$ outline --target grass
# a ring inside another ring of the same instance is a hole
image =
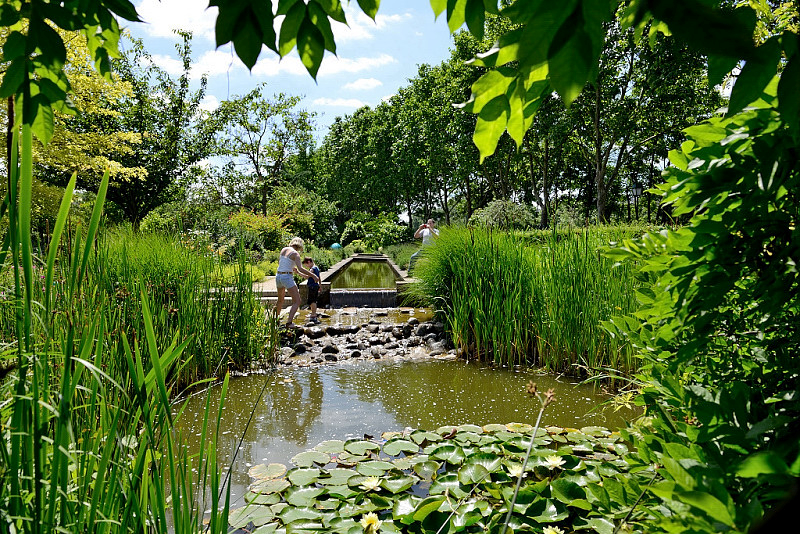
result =
[[[216,431],[223,403],[216,414],[207,407],[202,426],[191,431],[201,433],[202,451],[188,451],[175,424],[183,410],[173,402],[177,391],[202,377],[223,376],[222,398],[227,390],[228,368],[247,365],[256,350],[269,350],[273,330],[253,301],[242,259],[236,284],[226,292],[211,286],[203,275],[216,267],[181,249],[176,243],[131,235],[100,235],[102,206],[109,179],[105,175],[89,225],[66,235],[65,223],[75,185],[75,176],[68,184],[45,259],[34,257],[30,239],[32,164],[32,139],[30,127],[22,126],[21,151],[14,133],[8,194],[0,207],[0,217],[6,217],[9,231],[0,251],[1,276],[6,294],[2,305],[0,353],[14,366],[0,386],[0,423],[3,435],[0,445],[0,532],[199,532],[226,532],[230,488],[218,476]]]
[[[636,307],[634,292],[638,285],[631,265],[616,265],[599,252],[599,248],[631,231],[627,229],[585,230],[565,232],[551,231],[534,239],[521,239],[518,235],[474,229],[449,228],[443,230],[435,246],[425,250],[423,258],[415,268],[415,277],[420,281],[412,290],[416,298],[440,311],[456,344],[477,358],[503,365],[533,364],[551,371],[582,375],[602,373],[609,368],[628,373],[636,368],[630,348],[609,337],[600,325],[611,316],[631,313]]]

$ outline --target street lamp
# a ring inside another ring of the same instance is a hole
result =
[[[638,198],[642,196],[643,190],[642,186],[637,183],[632,188],[632,194],[634,198],[635,217],[637,221],[639,216],[638,211]]]

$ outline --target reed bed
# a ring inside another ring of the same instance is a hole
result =
[[[8,231],[0,251],[0,276],[6,291],[0,326],[5,365],[0,386],[0,532],[173,532],[177,533],[226,532],[230,491],[218,474],[216,432],[222,408],[215,414],[207,407],[202,427],[190,429],[201,434],[202,449],[189,451],[176,424],[183,410],[174,400],[177,390],[214,367],[222,377],[222,400],[227,392],[228,367],[246,364],[234,360],[234,349],[261,345],[253,342],[253,330],[270,335],[269,325],[257,331],[251,312],[255,304],[242,283],[227,291],[212,291],[200,275],[207,266],[181,254],[172,244],[120,245],[98,236],[108,176],[104,177],[90,222],[65,239],[65,224],[75,185],[75,176],[68,184],[46,256],[36,259],[30,241],[32,138],[29,126],[23,126],[18,159],[18,134],[14,134],[8,193],[0,207],[0,217],[6,217]],[[246,327],[247,341],[237,338],[233,328]],[[222,325],[207,322],[227,319]]]
[[[412,289],[414,296],[440,310],[456,345],[474,357],[501,365],[536,365],[555,372],[566,372],[580,376],[606,373],[612,370],[628,374],[636,369],[630,348],[607,335],[600,323],[614,315],[632,313],[637,308],[634,293],[638,285],[632,265],[617,265],[602,255],[600,248],[629,235],[630,229],[604,230],[551,231],[545,240],[540,235],[528,246],[529,236],[524,240],[517,235],[478,229],[448,228],[443,230],[435,245],[425,250],[423,259],[416,268],[415,275],[420,282]]]

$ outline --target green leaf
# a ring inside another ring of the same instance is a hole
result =
[[[256,479],[270,479],[283,477],[287,470],[285,465],[277,463],[272,463],[268,465],[261,464],[251,467],[248,472],[249,476]]]
[[[417,479],[414,477],[406,475],[397,477],[386,478],[381,481],[381,487],[394,494],[402,492],[411,488],[416,483]]]
[[[335,469],[330,469],[318,479],[318,483],[324,485],[345,485],[351,477],[356,476],[356,473],[350,469],[334,468]]]
[[[579,486],[576,483],[560,478],[555,480],[551,484],[552,496],[565,504],[569,504],[576,499],[585,500],[586,496],[584,489]]]
[[[800,84],[800,53],[795,53],[789,60],[782,72],[778,88],[778,108],[784,121],[797,128],[800,120]]]
[[[234,48],[237,54],[244,64],[251,70],[255,64],[261,51],[263,42],[252,21],[254,15],[249,9],[244,12],[238,22],[239,23],[238,30],[233,39]]]
[[[353,454],[362,455],[370,451],[380,451],[380,445],[376,443],[370,441],[360,440],[351,440],[346,442],[344,447],[346,451]]]
[[[332,19],[345,24],[347,23],[345,14],[340,1],[338,0],[314,0]]]
[[[321,32],[311,21],[307,15],[300,26],[297,36],[297,50],[302,62],[311,76],[315,79],[324,55],[324,38]]]
[[[754,101],[758,100],[766,87],[775,75],[777,63],[780,59],[781,48],[776,37],[772,38],[759,47],[757,56],[747,61],[741,71],[731,92],[728,108],[728,116],[736,114]]]
[[[426,480],[430,480],[440,467],[440,463],[433,461],[427,461],[419,463],[413,465],[413,471],[422,478]]]
[[[325,49],[335,54],[336,52],[336,47],[334,37],[327,14],[318,6],[316,2],[310,2],[308,5],[308,14],[309,18],[323,36]]]
[[[216,43],[218,47],[232,41],[243,12],[248,6],[245,0],[233,2],[219,2],[218,7],[219,10],[215,25],[215,31]]]
[[[726,75],[730,73],[735,68],[739,61],[734,57],[711,55],[708,59],[708,77],[709,85],[713,87],[721,83]]]
[[[419,451],[419,446],[411,441],[403,439],[395,439],[387,442],[383,445],[383,452],[390,456],[396,456],[404,452],[415,453]]]
[[[305,467],[290,470],[287,474],[287,478],[293,485],[300,486],[307,486],[317,481],[321,474],[320,469],[316,468]]]
[[[269,520],[274,518],[274,514],[269,507],[257,505],[250,505],[230,511],[228,517],[228,521],[231,527],[236,528],[242,528],[252,522],[254,525],[259,526],[267,523]]]
[[[559,48],[552,48],[548,52],[550,81],[554,89],[562,98],[566,106],[570,105],[581,92],[590,74],[596,63],[596,58],[593,52],[593,44],[588,33],[582,29],[583,25],[582,9],[578,6],[570,17],[565,22],[559,30],[551,46],[557,46],[562,39],[565,43]],[[569,33],[570,37],[564,40],[563,34]]]
[[[278,43],[278,52],[281,57],[285,56],[295,47],[299,30],[302,23],[305,19],[307,6],[302,2],[297,2],[290,8],[281,24]]]
[[[374,20],[377,14],[380,4],[380,0],[358,0],[358,3],[364,13]]]
[[[494,98],[483,107],[478,115],[475,130],[473,136],[473,141],[479,150],[481,163],[488,156],[494,153],[498,142],[506,127],[510,110],[508,99],[503,95]]]
[[[0,98],[6,98],[10,97],[18,92],[26,77],[28,62],[25,57],[14,60],[8,67],[3,78],[2,84],[0,86]]]
[[[429,496],[418,503],[415,508],[413,515],[413,521],[422,521],[431,513],[439,509],[439,508],[445,500],[445,496]]]
[[[294,506],[305,507],[311,507],[319,496],[326,492],[325,488],[311,487],[301,487],[297,488],[290,488],[284,493],[284,497],[288,503]]]
[[[726,505],[711,494],[700,491],[690,491],[688,492],[676,492],[676,497],[683,502],[699,509],[707,514],[714,519],[733,528],[734,523],[731,515]]]
[[[12,61],[18,58],[26,56],[26,50],[27,42],[25,37],[20,31],[13,31],[8,35],[4,44],[3,45],[3,61],[7,62]]]
[[[446,444],[448,445],[441,445],[435,448],[430,452],[429,456],[434,459],[439,459],[455,465],[460,465],[464,460],[466,456],[462,448],[455,445]]]
[[[754,478],[764,474],[785,474],[789,472],[788,464],[778,455],[772,452],[760,452],[746,458],[739,466],[736,471],[736,475],[747,478]]]
[[[329,454],[318,451],[313,450],[300,453],[294,456],[290,461],[299,467],[311,467],[315,464],[324,465],[332,461]]]
[[[392,463],[384,461],[369,461],[365,462],[362,462],[356,465],[356,471],[365,476],[383,476],[387,470],[388,471],[396,467]]]
[[[483,39],[484,34],[485,14],[485,9],[484,0],[467,0],[465,8],[465,18],[469,32],[479,40]]]

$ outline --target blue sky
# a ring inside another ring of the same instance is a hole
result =
[[[144,23],[126,23],[125,27],[135,36],[143,39],[146,47],[158,65],[177,76],[182,70],[174,45],[178,42],[174,28],[193,31],[193,75],[207,74],[209,82],[205,106],[212,109],[220,101],[236,95],[244,94],[261,83],[267,82],[267,94],[282,92],[303,97],[301,107],[317,113],[317,139],[322,138],[335,117],[351,113],[363,105],[374,106],[392,95],[417,73],[417,64],[437,64],[448,57],[452,41],[443,15],[435,20],[428,0],[383,0],[375,22],[363,14],[354,0],[351,4],[343,1],[349,26],[332,22],[337,45],[337,57],[327,53],[315,82],[302,65],[295,50],[281,61],[275,53],[265,47],[251,73],[232,52],[230,44],[215,48],[214,30],[217,8],[207,9],[208,0],[133,0]]]

